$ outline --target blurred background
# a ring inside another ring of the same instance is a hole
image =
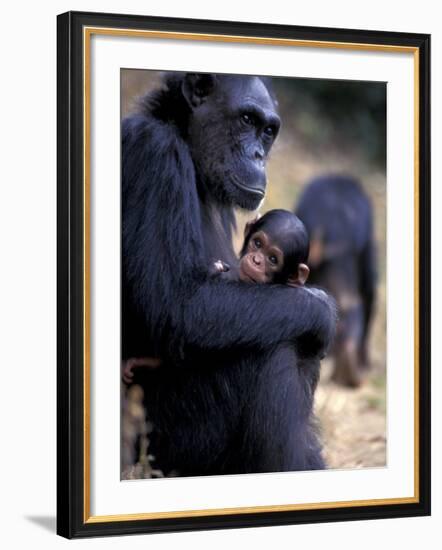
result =
[[[371,366],[364,375],[361,385],[354,389],[332,381],[333,358],[322,361],[320,382],[315,395],[315,409],[320,425],[326,462],[329,468],[354,468],[381,467],[386,465],[386,373],[385,368],[386,346],[386,89],[385,83],[287,78],[272,78],[272,85],[279,104],[282,126],[268,162],[268,192],[259,213],[275,208],[295,209],[302,192],[312,179],[329,174],[345,175],[357,178],[372,205],[378,274],[374,315],[368,342]],[[148,434],[151,428],[144,420],[141,388],[133,387],[128,390],[122,386],[122,478],[129,479],[162,475],[150,469],[148,457]],[[138,98],[160,84],[161,73],[152,71],[125,69],[121,71],[121,112],[122,118],[136,109]],[[238,233],[234,242],[238,249],[242,242],[243,226],[253,214],[238,213]],[[139,437],[141,443],[134,452],[134,442]]]

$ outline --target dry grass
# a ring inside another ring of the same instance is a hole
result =
[[[335,384],[329,380],[330,365],[324,364],[321,379],[315,397],[315,411],[320,423],[324,448],[324,458],[329,468],[334,469],[373,467],[386,466],[386,427],[385,404],[385,386],[382,376],[376,374],[370,376],[361,387],[355,390],[342,387]]]

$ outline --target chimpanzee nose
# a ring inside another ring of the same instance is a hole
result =
[[[259,256],[255,255],[252,256],[253,261],[256,265],[260,265],[261,263],[261,258]]]
[[[264,168],[264,164],[265,154],[264,150],[261,145],[256,145],[254,151],[254,160],[261,169]]]
[[[263,150],[259,148],[259,149],[257,148],[254,155],[256,160],[262,161],[264,158],[264,152]]]

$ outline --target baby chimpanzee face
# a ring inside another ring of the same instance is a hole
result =
[[[259,283],[269,283],[273,281],[276,274],[280,272],[284,264],[284,256],[283,252],[275,242],[262,230],[251,234],[249,239],[245,253],[241,258],[240,263],[240,278],[245,281]]]
[[[279,283],[299,286],[304,284],[309,274],[309,269],[305,263],[308,257],[309,245],[308,235],[302,222],[293,213],[280,209],[268,211],[264,216],[246,224],[243,247],[240,254],[240,280],[251,283]]]

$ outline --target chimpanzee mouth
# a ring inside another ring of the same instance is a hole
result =
[[[257,282],[248,272],[244,267],[243,265],[240,265],[240,277],[242,281],[256,284]]]
[[[232,174],[231,178],[235,186],[248,193],[251,193],[257,195],[262,198],[265,196],[265,190],[260,188],[246,185],[240,180],[236,174]]]
[[[255,284],[258,282],[251,277],[245,273],[244,272],[241,279],[245,282],[247,282]]]

